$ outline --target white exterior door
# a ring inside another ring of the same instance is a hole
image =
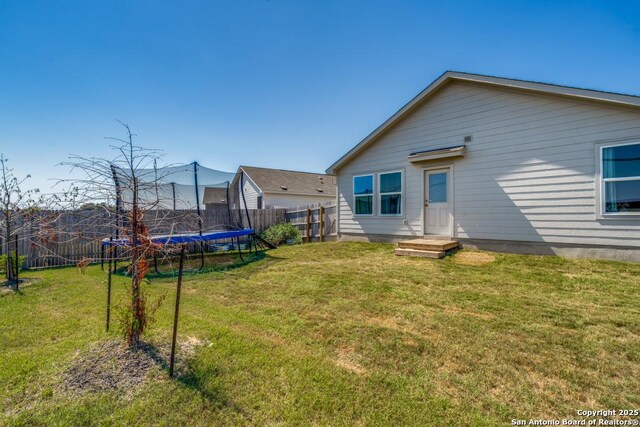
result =
[[[425,171],[425,226],[424,228],[425,234],[434,235],[442,235],[451,236],[452,214],[452,206],[450,186],[450,169],[439,169]]]

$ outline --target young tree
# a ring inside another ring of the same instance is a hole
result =
[[[21,187],[30,175],[20,179],[15,176],[13,169],[9,168],[8,161],[4,154],[0,154],[0,214],[2,217],[0,224],[0,235],[2,238],[2,254],[6,255],[5,272],[5,278],[10,282],[17,283],[17,272],[14,266],[15,260],[11,257],[12,251],[11,246],[16,239],[23,231],[27,229],[28,223],[26,213],[33,203],[32,196],[40,190],[35,189],[24,191]],[[17,250],[15,250],[15,257],[19,256]]]
[[[161,152],[134,145],[134,135],[127,124],[120,122],[126,131],[126,139],[108,137],[119,144],[112,146],[117,155],[113,159],[73,156],[68,164],[73,170],[83,172],[84,178],[63,181],[71,182],[75,191],[71,192],[74,200],[68,200],[76,210],[90,202],[96,209],[83,211],[95,212],[97,220],[104,224],[105,218],[109,218],[113,236],[122,240],[125,245],[110,249],[119,251],[118,259],[124,258],[129,262],[128,273],[131,279],[129,290],[130,300],[122,312],[122,328],[127,342],[134,347],[138,346],[141,337],[149,323],[151,314],[158,304],[149,304],[143,285],[146,275],[149,270],[149,260],[164,249],[150,240],[145,215],[155,217],[154,226],[163,223],[162,218],[158,219],[156,209],[161,202],[157,190],[159,181],[165,177],[158,176],[156,165]]]

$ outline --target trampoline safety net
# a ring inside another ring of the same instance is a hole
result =
[[[227,188],[233,179],[235,174],[231,172],[225,172],[201,166],[196,162],[185,165],[142,169],[137,171],[139,200],[143,204],[147,205],[155,203],[157,209],[189,210],[198,209],[204,209],[204,197],[206,188]],[[126,205],[132,203],[133,195],[130,173],[124,169],[116,166],[111,166],[116,187],[119,191],[122,202]]]

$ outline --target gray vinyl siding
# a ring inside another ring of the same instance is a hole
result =
[[[409,236],[423,236],[423,167],[453,164],[454,234],[460,238],[640,247],[640,218],[620,219],[598,219],[599,208],[596,204],[596,145],[601,143],[640,141],[640,111],[600,103],[550,95],[544,95],[467,82],[453,82],[444,87],[337,171],[340,233]],[[404,171],[404,212],[402,217],[353,217],[352,176],[400,169]],[[406,160],[409,154],[418,151],[461,145],[465,135],[473,135],[473,141],[467,145],[465,157],[411,164]]]
[[[302,195],[270,193],[265,193],[264,198],[264,203],[266,208],[290,208],[326,202],[331,202],[335,200],[335,196]]]
[[[258,188],[254,185],[252,181],[245,176],[244,183],[244,199],[246,200],[246,204],[248,209],[257,209],[257,199],[259,195],[261,195]],[[243,198],[241,192],[238,199],[241,207],[244,208]]]

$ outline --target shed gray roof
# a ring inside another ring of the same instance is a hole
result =
[[[240,166],[239,171],[244,171],[245,175],[264,193],[296,194],[301,195],[317,195],[336,196],[336,185],[335,176],[331,175],[276,169],[272,169],[248,166]]]

